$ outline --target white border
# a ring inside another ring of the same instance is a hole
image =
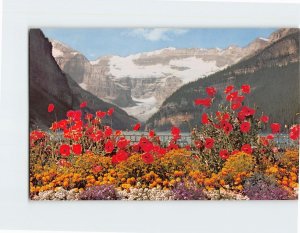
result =
[[[222,201],[223,202],[205,201],[195,202],[191,201],[181,202],[43,202],[34,202],[28,201],[27,187],[28,161],[27,145],[28,133],[28,43],[27,32],[30,27],[60,26],[69,27],[140,27],[144,26],[153,27],[292,27],[298,27],[300,22],[300,5],[292,4],[239,3],[163,1],[145,1],[57,0],[7,0],[4,2],[2,68],[2,76],[0,80],[0,221],[0,229],[26,230],[95,231],[142,232],[192,232],[215,233],[295,233],[297,228],[297,201],[256,202]]]

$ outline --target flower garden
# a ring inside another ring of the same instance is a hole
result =
[[[220,105],[218,111],[211,113],[203,113],[200,121],[202,127],[192,130],[191,135],[192,141],[190,145],[181,146],[178,141],[181,137],[181,130],[174,125],[170,130],[173,139],[167,145],[163,145],[155,131],[151,130],[137,142],[133,142],[127,139],[123,132],[102,124],[104,118],[112,117],[115,109],[111,108],[107,111],[99,111],[93,114],[84,111],[88,103],[83,101],[78,110],[71,110],[66,113],[66,119],[53,122],[52,127],[48,131],[36,130],[30,131],[30,159],[29,163],[30,183],[29,195],[32,200],[224,200],[289,200],[298,198],[299,142],[300,125],[293,125],[289,127],[289,135],[290,141],[287,148],[281,148],[276,144],[276,140],[283,128],[279,123],[269,121],[268,115],[259,115],[255,109],[245,105],[245,99],[251,91],[250,85],[243,84],[238,90],[233,86],[228,86],[223,90],[218,90],[214,87],[206,87],[207,98],[199,98],[194,101],[195,106],[199,105],[209,109],[214,102],[215,96],[218,91],[225,96],[224,104]],[[46,110],[51,115],[55,114],[55,106],[51,102]],[[140,130],[142,124],[138,123],[132,128],[135,132]]]

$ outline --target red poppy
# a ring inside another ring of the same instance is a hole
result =
[[[221,151],[220,149],[219,155],[221,158],[225,160],[228,159],[230,154],[229,153],[226,149],[222,149]]]
[[[123,149],[129,145],[130,141],[125,138],[120,138],[118,142],[117,141],[117,146],[119,149]]]
[[[148,141],[140,144],[141,149],[145,152],[149,152],[153,150],[154,147],[152,142]]]
[[[105,137],[110,137],[111,136],[113,131],[109,126],[105,126],[105,128],[104,133]]]
[[[270,118],[266,115],[262,115],[264,116],[261,116],[260,121],[264,123],[268,123],[269,119]]]
[[[241,110],[241,111],[244,115],[245,116],[251,116],[255,114],[255,110],[249,107],[245,106],[243,106]]]
[[[98,172],[102,171],[103,167],[99,165],[97,165],[92,168],[93,173],[100,173]]]
[[[48,107],[48,111],[49,113],[53,112],[55,107],[54,104],[49,104]]]
[[[209,124],[209,120],[208,115],[207,113],[203,113],[202,116],[201,120],[202,124]]]
[[[85,108],[87,106],[87,102],[85,101],[84,101],[80,104],[80,108]]]
[[[111,153],[114,149],[114,145],[113,141],[109,140],[105,143],[105,148],[104,149],[106,153]]]
[[[241,103],[244,101],[245,97],[246,96],[236,96],[238,97],[234,98],[234,101],[237,101]]]
[[[70,146],[66,144],[62,144],[60,147],[60,154],[65,157],[68,157],[70,154]]]
[[[98,118],[104,118],[106,116],[106,112],[98,111],[97,110],[96,115]]]
[[[272,123],[271,126],[270,125],[273,134],[278,133],[280,132],[281,126],[279,123]]]
[[[112,115],[114,112],[114,108],[109,108],[107,112],[108,117],[109,116],[113,116]]]
[[[72,110],[69,110],[66,115],[67,115],[68,118],[73,118],[74,117],[74,113],[76,113]]]
[[[101,130],[97,130],[95,133],[91,134],[91,137],[94,142],[99,142],[103,137],[103,132]]]
[[[81,120],[82,112],[79,110],[75,111],[74,112],[73,120],[75,121],[77,121]]]
[[[223,127],[222,127],[225,133],[228,134],[233,130],[233,128],[232,124],[228,123],[230,122],[225,121],[221,124],[223,124]]]
[[[210,149],[214,146],[214,139],[212,138],[206,138],[205,141],[205,148]]]
[[[249,132],[250,128],[251,128],[251,124],[250,123],[246,121],[246,122],[241,123],[240,128],[240,129],[242,133],[246,133]]]
[[[119,163],[123,161],[126,161],[128,157],[128,153],[126,151],[122,150],[118,151],[113,157],[115,157],[115,160]]]
[[[160,147],[157,151],[158,155],[161,157],[165,155],[167,151],[167,149],[166,148],[162,148]]]
[[[267,137],[260,137],[260,141],[262,145],[267,146],[269,145],[269,141],[268,141]]]
[[[242,151],[248,154],[252,154],[252,149],[250,144],[245,144],[241,147],[241,151]]]
[[[122,133],[122,131],[120,130],[115,130],[115,134],[116,136],[120,136]]]
[[[227,101],[231,101],[235,100],[238,96],[238,92],[236,91],[234,92],[233,92],[227,95],[226,98]]]
[[[216,88],[212,87],[206,87],[206,92],[208,96],[213,97],[214,97],[217,91]]]
[[[153,163],[154,159],[153,155],[151,153],[147,152],[143,154],[142,155],[142,161],[143,159],[144,163],[149,164]]]
[[[270,140],[273,140],[274,139],[274,135],[273,134],[269,134],[269,136],[268,134],[266,138]]]
[[[86,121],[87,120],[91,120],[93,118],[93,114],[87,113],[85,116]]]
[[[179,135],[181,131],[180,128],[173,126],[171,129],[171,134],[174,136]]]
[[[290,128],[289,137],[293,140],[295,140],[299,139],[300,133],[300,125],[294,125]]]
[[[243,84],[241,87],[242,92],[245,94],[249,94],[251,91],[250,85],[246,84]]]
[[[234,102],[236,103],[232,103],[231,108],[232,110],[236,110],[240,108],[242,106],[241,102]]]
[[[140,123],[137,123],[133,128],[134,131],[138,131],[140,129],[141,125]]]
[[[245,120],[246,116],[245,116],[244,112],[240,111],[239,113],[238,111],[237,118],[241,121]]]
[[[154,130],[150,130],[149,133],[149,137],[152,138],[155,136],[155,131]]]
[[[211,105],[212,100],[210,98],[207,98],[203,99],[196,99],[194,102],[195,105],[202,105],[206,107],[210,107]]]
[[[82,151],[82,146],[79,144],[73,144],[72,147],[72,151],[75,153],[73,154],[80,155]]]
[[[191,148],[191,146],[190,145],[186,145],[185,148],[186,150],[190,150]]]
[[[225,94],[227,94],[233,90],[234,88],[234,86],[232,85],[230,85],[226,87],[224,91]]]
[[[168,146],[168,148],[167,146],[168,151],[175,149],[178,149],[179,147],[176,143],[176,141],[175,143],[173,139]]]

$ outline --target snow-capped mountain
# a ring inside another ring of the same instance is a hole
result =
[[[102,99],[113,103],[124,109],[127,113],[136,117],[141,121],[146,121],[151,115],[157,111],[165,99],[184,84],[209,75],[215,72],[225,68],[258,51],[268,45],[268,39],[262,38],[258,38],[244,48],[238,47],[233,45],[225,49],[215,48],[208,49],[200,48],[189,48],[185,49],[169,47],[158,50],[130,55],[125,57],[117,56],[104,56],[94,61],[90,61],[83,55],[71,48],[58,41],[52,40],[53,47],[52,52],[53,56],[62,70],[73,78],[81,87]]]

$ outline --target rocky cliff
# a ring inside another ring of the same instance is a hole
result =
[[[29,32],[29,117],[30,128],[48,128],[54,120],[64,118],[67,111],[71,109],[78,109],[81,102],[86,101],[88,102],[88,106],[87,110],[93,113],[98,110],[106,111],[111,107],[115,107],[115,112],[112,119],[113,127],[120,129],[129,129],[136,122],[135,118],[128,115],[127,113],[116,106],[101,100],[92,94],[84,90],[72,79],[61,70],[52,55],[53,49],[52,45],[39,29],[31,29]],[[66,66],[69,71],[77,73],[80,72],[80,67],[84,66],[84,62],[77,66],[73,62]],[[55,106],[55,116],[47,112],[48,103],[53,103]],[[79,54],[75,55],[74,61],[78,63],[82,61]],[[89,63],[87,60],[87,66]]]

